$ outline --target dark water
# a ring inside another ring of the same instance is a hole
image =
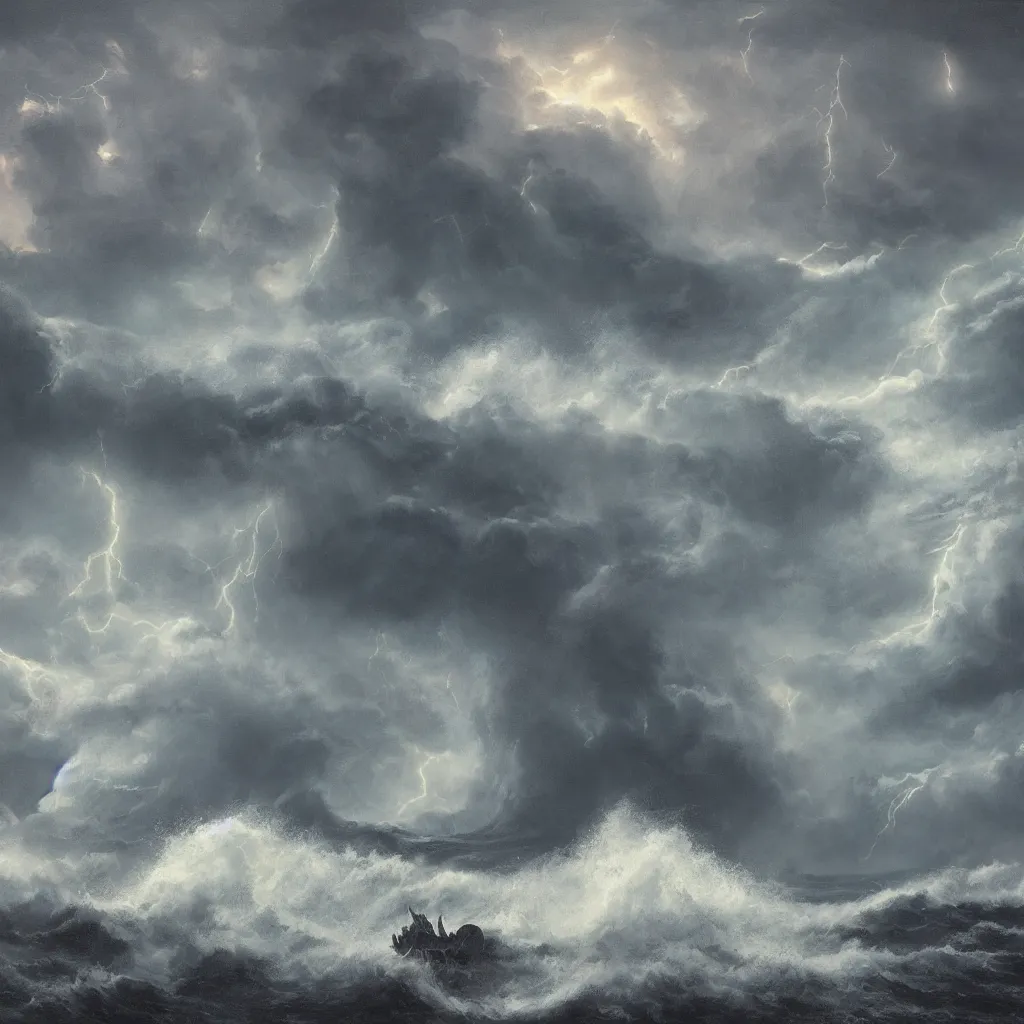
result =
[[[862,965],[824,974],[791,961],[750,975],[741,956],[724,948],[701,951],[719,965],[713,977],[673,978],[668,970],[658,970],[629,990],[583,992],[541,1012],[496,1014],[486,998],[490,985],[497,995],[508,982],[508,963],[487,964],[475,972],[440,976],[421,965],[403,975],[392,973],[387,960],[357,976],[285,977],[270,960],[224,949],[203,953],[185,943],[173,955],[163,984],[138,979],[132,945],[87,909],[70,907],[57,909],[39,899],[8,907],[0,917],[0,1012],[4,1021],[43,1024],[70,1022],[195,1022],[460,1021],[495,1018],[573,1022],[600,1020],[745,1022],[752,1021],[1010,1021],[1024,1018],[1024,905],[1003,901],[939,902],[925,892],[901,892],[851,909],[848,919],[820,935],[821,949],[861,951]],[[878,879],[806,879],[793,902],[837,906],[855,892],[880,887]],[[518,965],[559,955],[553,948],[507,948],[503,956]]]

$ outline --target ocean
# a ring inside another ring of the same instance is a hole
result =
[[[23,892],[8,891],[2,919],[2,1019],[14,1022],[146,1021],[285,1022],[421,1020],[428,1021],[983,1021],[1016,1019],[1024,976],[1024,873],[1015,864],[910,877],[805,877],[782,884],[760,881],[694,847],[682,830],[653,827],[631,812],[620,809],[570,851],[487,872],[453,868],[411,857],[333,849],[245,815],[203,826],[167,842],[157,858],[116,885],[76,891],[70,883],[82,865],[21,863]],[[470,968],[440,968],[395,956],[387,936],[406,918],[408,904],[422,912],[443,912],[449,923],[477,921],[499,945],[493,959]]]

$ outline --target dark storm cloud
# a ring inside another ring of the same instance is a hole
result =
[[[954,2],[935,3],[909,2],[894,10],[883,0],[867,0],[854,6],[835,0],[827,0],[823,3],[787,5],[784,27],[779,29],[779,41],[787,40],[805,47],[823,43],[836,44],[845,33],[860,33],[871,39],[909,37],[929,40],[942,44],[957,45],[974,53],[981,51],[997,55],[1013,53],[1016,39],[1024,32],[1024,16],[1017,5],[996,0],[966,4]]]
[[[808,83],[805,118],[777,136],[757,160],[756,187],[761,215],[786,231],[786,209],[802,219],[817,219],[834,236],[858,249],[878,244],[893,246],[910,233],[965,240],[1006,223],[1024,208],[1024,193],[1014,169],[1022,157],[1019,98],[1024,82],[1017,51],[1024,20],[1017,5],[995,2],[900,5],[898,12],[885,3],[850,4],[843,3],[771,5],[757,24],[757,45],[767,54],[801,60],[809,53],[831,54],[831,69],[823,58],[818,83]],[[803,200],[815,194],[822,205],[823,164],[829,163],[822,133],[830,126],[831,152],[827,207],[817,210]],[[844,56],[838,93],[833,91],[840,54]],[[892,168],[882,173],[894,152]]]
[[[881,792],[867,775],[858,780],[849,804],[828,823],[816,823],[808,830],[807,843],[824,851],[830,846],[837,862],[851,849],[858,849],[860,862],[867,870],[938,869],[951,865],[971,867],[996,861],[1017,861],[1022,854],[1021,827],[1023,810],[1020,793],[1024,757],[1014,743],[1009,748],[979,749],[973,758],[957,761],[955,746],[935,749],[920,765],[923,770],[901,779],[899,772]],[[1016,720],[1019,714],[1019,702],[1005,700],[999,706],[999,713]],[[895,828],[889,822],[891,801],[899,802],[912,788],[917,790],[896,814]],[[866,827],[874,819],[874,830]]]
[[[97,153],[110,135],[109,117],[84,104],[29,119],[21,131],[21,162],[14,181],[31,202],[35,217],[31,235],[40,252],[21,253],[9,266],[9,272],[47,312],[57,309],[103,320],[131,315],[142,291],[153,292],[206,261],[195,232],[209,206],[249,164],[249,140],[238,115],[221,104],[210,104],[205,94],[159,72],[156,54],[140,53],[134,59],[147,62],[147,77],[138,85],[136,75],[112,76],[102,87],[113,109],[131,105],[152,111],[145,124],[132,119],[129,130],[115,132],[121,151],[106,165]],[[147,91],[172,87],[176,102],[149,108]],[[118,181],[124,167],[126,182]]]
[[[427,355],[442,354],[510,323],[536,329],[554,350],[579,351],[593,327],[614,323],[631,329],[658,354],[676,361],[747,359],[758,350],[768,329],[784,315],[786,285],[792,287],[794,275],[782,267],[714,265],[696,255],[683,256],[660,250],[643,232],[650,213],[629,196],[619,205],[584,175],[566,169],[566,164],[581,166],[595,150],[610,150],[610,163],[628,169],[629,150],[592,131],[527,133],[504,159],[496,176],[454,155],[455,147],[472,136],[480,85],[449,71],[419,70],[402,57],[379,49],[353,55],[341,80],[316,92],[308,102],[306,127],[295,132],[296,153],[310,156],[331,139],[340,164],[338,212],[347,240],[345,257],[334,259],[310,300],[313,309],[326,314],[396,302],[414,317],[425,289],[448,307],[435,324],[420,323],[415,337]],[[620,196],[624,189],[607,173],[604,177]],[[355,290],[344,288],[354,275]]]
[[[54,370],[50,347],[40,325],[27,306],[5,288],[0,294],[0,363],[4,367],[0,381],[0,444],[7,449],[24,438],[34,436],[41,428],[47,404],[44,393],[52,381]]]
[[[113,707],[86,709],[73,723],[77,741],[46,744],[14,736],[4,761],[15,770],[7,782],[8,804],[16,814],[31,815],[37,802],[51,790],[77,823],[103,847],[136,846],[133,856],[141,856],[152,840],[194,822],[247,806],[270,807],[293,794],[312,791],[322,779],[331,758],[348,752],[361,740],[336,722],[324,729],[317,724],[318,713],[309,701],[290,702],[286,694],[274,693],[251,667],[242,681],[230,670],[209,662],[150,681],[150,686]],[[145,760],[146,767],[129,786],[94,777],[88,765],[101,747]],[[26,824],[42,842],[64,842],[67,836],[49,835],[46,819],[37,815]],[[388,736],[382,732],[375,736],[378,757],[387,755]],[[119,822],[116,837],[107,830],[110,821]]]
[[[791,419],[782,401],[762,397],[735,396],[704,391],[666,403],[662,419],[698,439],[699,455],[687,459],[688,468],[701,492],[712,500],[725,501],[747,522],[762,523],[782,531],[801,531],[814,522],[827,523],[864,510],[887,472],[875,449],[878,438],[862,425],[837,419],[819,426],[818,433],[807,424]]]
[[[378,410],[343,382],[329,378],[308,378],[289,388],[251,389],[243,398],[217,392],[189,376],[142,371],[133,379],[130,365],[59,369],[52,340],[24,303],[5,292],[0,338],[5,366],[5,448],[15,454],[18,444],[40,445],[67,456],[93,450],[101,440],[108,455],[131,466],[135,472],[157,480],[180,481],[211,476],[238,483],[252,478],[258,458],[291,439],[344,428],[343,445],[381,469],[409,462],[402,472],[407,477],[425,459],[436,461],[443,452],[443,429],[434,430],[435,442],[418,435],[418,423],[404,419],[401,410]],[[411,429],[400,434],[395,425]]]
[[[211,686],[205,681],[177,680],[172,690],[180,697],[168,707],[147,709],[144,701],[138,711],[126,708],[127,715],[141,718],[149,712],[149,723],[161,735],[163,765],[154,765],[154,781],[174,788],[173,801],[164,801],[160,810],[166,815],[176,803],[179,820],[198,814],[205,815],[248,801],[269,804],[290,790],[307,788],[319,781],[332,754],[332,738],[318,730],[308,708],[274,706],[270,702],[255,700],[242,689],[233,694],[223,686]],[[190,769],[185,772],[177,761],[184,746],[191,747]]]
[[[271,5],[250,5],[245,17],[232,4],[161,12],[154,6],[111,27],[107,34],[87,42],[76,33],[29,40],[1,88],[8,114],[7,132],[16,161],[6,167],[18,194],[30,204],[34,216],[18,253],[3,252],[5,278],[22,289],[40,312],[161,331],[169,321],[155,310],[174,310],[171,320],[180,331],[228,328],[236,319],[226,309],[266,304],[266,296],[251,280],[258,269],[317,247],[322,228],[315,206],[302,195],[306,183],[292,165],[282,177],[274,141],[304,91],[322,79],[317,61],[301,60],[287,47],[268,50],[259,75],[243,52],[225,43],[219,32],[242,20],[251,34],[266,31]],[[214,294],[214,308],[193,299],[196,283]]]
[[[704,455],[639,442],[615,441],[583,426],[556,434],[525,431],[509,420],[500,447],[480,409],[457,429],[458,446],[420,486],[435,481],[419,501],[388,499],[370,504],[353,493],[304,495],[294,510],[306,527],[286,549],[283,578],[301,593],[338,600],[352,616],[400,621],[458,616],[500,667],[490,743],[515,751],[520,779],[502,816],[503,829],[522,829],[536,849],[567,841],[622,797],[659,812],[686,809],[685,819],[710,841],[733,852],[748,832],[781,813],[784,760],[773,753],[771,738],[753,723],[775,713],[733,663],[728,642],[708,643],[718,615],[728,620],[754,608],[774,586],[764,553],[742,536],[726,537],[705,564],[680,573],[650,554],[674,544],[656,524],[616,493],[629,479],[637,498],[653,485],[664,500],[722,503],[738,520],[804,542],[811,530],[862,510],[881,476],[864,442],[822,439],[787,420],[778,404],[723,397],[693,403],[688,423],[718,444]],[[479,525],[481,485],[493,487],[478,475],[484,454],[504,454],[502,505],[513,504],[515,517]],[[552,514],[562,494],[609,480],[607,492],[596,486],[599,522],[585,526]],[[563,467],[563,485],[534,489],[548,467]],[[774,563],[783,576],[793,554],[781,538]],[[518,467],[506,456],[519,449],[532,456]],[[524,489],[516,475],[529,466]],[[597,597],[581,599],[594,586]]]
[[[502,818],[541,837],[543,847],[566,841],[623,796],[659,812],[680,810],[702,834],[728,849],[781,802],[771,738],[750,726],[749,712],[765,703],[729,664],[728,648],[691,651],[692,670],[666,654],[666,607],[686,608],[688,590],[720,614],[732,614],[756,592],[748,573],[712,560],[707,572],[672,580],[643,550],[663,542],[639,513],[631,529],[576,524],[555,514],[568,462],[579,456],[616,486],[643,475],[629,463],[637,453],[685,495],[687,488],[755,524],[786,531],[828,514],[858,508],[870,491],[870,474],[858,483],[862,446],[819,438],[787,420],[779,405],[738,402],[689,415],[706,439],[702,453],[611,444],[569,432],[558,441],[545,432],[488,425],[487,416],[462,423],[452,441],[408,436],[415,425],[378,417],[337,381],[238,400],[184,378],[153,374],[119,389],[72,370],[49,393],[51,438],[61,444],[101,433],[108,458],[156,480],[281,478],[300,529],[284,552],[284,580],[309,598],[338,598],[350,614],[371,621],[434,620],[452,610],[467,618],[500,665],[495,739],[515,749],[522,778]],[[395,300],[408,307],[426,287],[450,307],[443,330],[428,338],[435,352],[471,342],[499,316],[535,325],[560,349],[582,345],[588,326],[603,317],[628,325],[656,350],[676,360],[716,358],[748,358],[761,337],[747,326],[794,274],[778,268],[773,288],[750,272],[661,251],[645,234],[651,218],[635,204],[619,204],[567,163],[585,164],[593,132],[523,139],[497,178],[454,155],[472,128],[479,88],[452,70],[416,69],[400,56],[379,50],[354,56],[340,81],[313,94],[300,157],[340,160],[339,206],[368,312]],[[189,104],[167,122],[162,146],[148,146],[135,192],[95,203],[90,193],[101,129],[87,120],[48,118],[27,128],[24,177],[52,253],[31,257],[93,314],[109,310],[122,290],[128,299],[154,275],[180,271],[203,254],[190,233],[213,194],[236,174],[245,148],[240,137],[218,133],[208,149],[201,127],[229,124]],[[246,708],[205,714],[191,774],[178,777],[159,807],[173,818],[315,784],[331,751],[314,737],[300,750],[284,738],[302,730]],[[596,605],[568,610],[567,603],[603,566],[624,562],[637,566]],[[274,446],[303,435],[319,439],[309,465],[272,468]],[[160,721],[168,752],[197,737],[197,723],[186,715]],[[320,472],[331,464],[355,484],[326,504]],[[397,27],[386,18],[356,25],[335,7],[331,31]],[[340,311],[351,301],[336,263],[329,300]],[[122,814],[134,797],[124,796],[106,810]],[[91,277],[71,272],[84,256]],[[695,649],[702,646],[691,628],[683,633]],[[344,426],[342,439],[322,434]]]
[[[927,730],[933,734],[945,732],[963,737],[988,718],[996,703],[1019,692],[1023,686],[1024,650],[1022,627],[1024,623],[1024,574],[1022,570],[1022,537],[1019,523],[998,539],[992,557],[992,569],[984,581],[987,586],[968,603],[961,604],[943,625],[938,641],[945,655],[937,665],[922,651],[922,664],[916,668],[914,683],[880,713],[877,722],[878,729]]]
[[[603,594],[597,603],[557,614],[545,628],[559,638],[553,643],[538,632],[531,655],[513,667],[498,700],[500,729],[514,745],[520,772],[516,789],[502,816],[506,826],[537,837],[541,846],[570,842],[620,799],[627,798],[649,811],[680,817],[705,841],[730,854],[780,808],[785,765],[773,755],[771,739],[758,733],[748,716],[761,701],[748,689],[743,696],[743,710],[724,695],[740,682],[729,683],[728,655],[719,651],[712,672],[695,674],[666,658],[647,594],[659,588],[651,565],[641,587]]]
[[[343,0],[336,2],[329,0],[298,0],[289,6],[282,19],[281,26],[304,46],[321,48],[355,33],[371,32],[392,33],[408,28],[446,6],[441,0],[382,0],[378,3],[364,4],[356,0]]]
[[[0,802],[19,819],[34,812],[39,802],[50,790],[55,776],[71,752],[69,743],[43,739],[34,735],[29,727],[17,724],[13,718],[8,718],[3,725],[3,752],[0,757]],[[0,687],[7,688],[1,682]]]
[[[572,130],[562,127],[537,127],[524,133],[518,144],[524,179],[531,166],[548,174],[562,170],[572,181],[585,181],[591,200],[603,198],[608,209],[616,212],[624,225],[633,225],[637,232],[643,233],[655,228],[659,215],[658,200],[651,182],[651,153],[639,147],[630,147],[607,131],[582,123]]]
[[[762,222],[786,236],[796,225],[816,226],[822,223],[830,238],[839,238],[849,249],[848,257],[877,246],[895,248],[910,235],[937,231],[949,234],[954,228],[945,219],[933,193],[924,188],[900,187],[888,178],[877,178],[889,160],[879,142],[857,140],[870,152],[849,157],[840,165],[843,175],[828,183],[828,205],[824,205],[822,141],[812,112],[810,119],[778,134],[758,155],[753,169],[756,210]],[[959,194],[948,198],[945,204],[949,217],[965,215]],[[902,151],[900,171],[906,167],[908,154]],[[849,106],[861,114],[852,97]],[[844,123],[836,132],[837,141]],[[848,86],[847,93],[857,94]]]
[[[741,522],[777,531],[779,537],[806,538],[809,530],[864,511],[885,474],[872,445],[837,424],[826,437],[788,419],[778,401],[710,394],[667,405],[664,419],[689,430],[698,441],[697,449],[612,438],[585,420],[575,427],[542,432],[515,418],[496,419],[481,407],[453,425],[449,441],[421,441],[418,448],[396,439],[396,462],[363,463],[370,473],[387,472],[387,478],[361,476],[358,487],[302,486],[293,493],[300,531],[287,559],[295,586],[337,595],[355,613],[410,615],[459,607],[473,614],[507,616],[517,630],[523,614],[542,620],[603,565],[637,557],[667,541],[639,510],[623,499],[618,489],[627,483],[634,496],[688,502],[694,499],[726,508]],[[557,514],[560,501],[588,486],[601,518],[587,526]],[[330,464],[338,441],[322,441],[319,465]]]
[[[953,315],[951,327],[955,337],[949,345],[949,372],[934,385],[935,398],[946,405],[957,418],[989,430],[1004,430],[1018,425],[1024,410],[1024,296],[1019,278],[1007,274]]]
[[[0,34],[0,40],[26,41],[63,30],[69,33],[100,32],[124,25],[140,5],[129,0],[84,0],[80,3],[63,0],[12,0],[5,7]]]
[[[725,649],[687,680],[665,667],[662,642],[675,629],[668,624],[667,609],[687,609],[695,624],[710,612],[732,615],[758,599],[754,575],[740,568],[738,551],[758,557],[742,537],[725,541],[721,559],[675,579],[644,552],[670,542],[634,510],[632,524],[615,510],[622,498],[614,491],[632,476],[637,486],[649,488],[656,472],[660,495],[701,496],[753,525],[805,537],[808,526],[858,513],[881,477],[872,455],[860,438],[817,436],[787,418],[779,402],[707,394],[666,406],[666,419],[685,426],[701,446],[694,452],[647,442],[616,442],[585,422],[554,435],[514,418],[475,410],[452,430],[413,417],[378,412],[340,381],[324,380],[239,400],[183,378],[150,375],[128,388],[103,387],[79,370],[48,391],[52,438],[72,439],[102,432],[105,453],[137,474],[166,482],[208,477],[285,484],[292,523],[283,554],[283,581],[303,596],[339,600],[351,616],[370,621],[436,622],[452,611],[472,624],[503,666],[497,702],[503,743],[518,750],[523,784],[507,810],[510,818],[556,844],[625,795],[662,811],[687,804],[694,823],[717,843],[736,844],[757,807],[767,814],[777,802],[777,775],[767,736],[751,736],[747,719],[749,707],[764,700],[739,682],[745,708],[716,704],[722,675],[730,673]],[[603,523],[585,526],[557,516],[556,508],[566,488],[584,486],[587,479],[610,481],[601,497]],[[607,592],[595,609],[567,610],[573,596],[605,565],[621,565],[617,578],[627,585]],[[664,690],[682,686],[693,693],[675,707]],[[726,571],[725,546],[735,549],[736,573]]]
[[[150,690],[74,716],[56,739],[5,725],[0,801],[28,816],[61,763],[70,763],[58,787],[80,813],[138,836],[248,803],[272,805],[347,842],[354,834],[326,797],[342,764],[354,814],[381,814],[369,795],[414,742],[448,742],[444,710],[361,679],[364,652],[338,654],[327,639],[347,630],[386,630],[419,641],[453,622],[490,668],[470,724],[487,748],[467,812],[423,819],[449,831],[484,806],[510,759],[517,767],[492,830],[526,837],[533,852],[568,842],[621,799],[689,826],[721,851],[756,859],[754,838],[775,830],[783,856],[798,856],[787,827],[828,807],[815,850],[855,858],[876,834],[888,797],[843,783],[801,804],[801,773],[841,776],[864,763],[852,737],[808,766],[780,744],[791,715],[765,689],[743,628],[792,613],[770,639],[782,649],[817,629],[845,640],[846,616],[871,625],[916,597],[907,567],[851,569],[848,537],[883,535],[898,515],[878,500],[900,484],[884,456],[888,429],[781,398],[746,390],[711,385],[728,365],[754,364],[782,330],[780,392],[816,374],[841,391],[847,374],[887,365],[906,310],[937,288],[955,245],[1006,223],[1024,201],[1020,186],[1009,48],[983,63],[993,20],[905,7],[885,23],[901,34],[883,40],[878,7],[813,12],[774,4],[757,22],[756,58],[783,70],[756,83],[718,58],[742,50],[750,7],[609,4],[589,12],[551,10],[547,24],[576,38],[621,16],[627,47],[631,25],[685,56],[710,46],[716,57],[684,83],[710,87],[703,122],[684,133],[679,210],[668,207],[656,148],[616,122],[522,126],[516,98],[539,84],[525,62],[472,53],[418,33],[442,4],[301,2],[203,13],[205,37],[147,5],[135,19],[120,5],[79,5],[64,24],[119,33],[128,70],[71,99],[19,122],[13,189],[32,206],[34,252],[6,253],[2,269],[45,315],[87,317],[77,353],[13,300],[0,304],[0,447],[20,530],[34,499],[9,470],[89,456],[128,494],[162,486],[185,522],[244,493],[276,493],[282,518],[276,576],[259,579],[261,618],[245,667],[140,672]],[[169,343],[162,367],[219,343],[241,321],[256,324],[260,347],[231,347],[231,368],[254,375],[308,329],[294,308],[329,334],[383,318],[409,326],[413,368],[433,372],[484,338],[535,335],[567,375],[584,374],[598,334],[614,333],[624,375],[638,355],[699,375],[636,421],[636,436],[579,413],[552,423],[490,397],[440,423],[408,401],[371,397],[341,355],[338,374],[226,388],[202,371],[156,370],[145,352],[147,326]],[[958,741],[1017,686],[1020,586],[1008,577],[992,592],[989,623],[946,620],[933,657],[907,655],[859,677],[836,656],[787,677],[807,689],[799,727],[813,733],[837,697],[868,736],[928,748],[923,730]],[[1007,428],[1019,420],[1016,295],[1008,290],[989,316],[952,318],[947,374],[913,409],[947,405],[966,428]],[[719,255],[746,232],[745,214],[789,243],[841,237],[851,258],[875,244],[892,251],[912,232],[929,238],[926,254],[901,249],[857,274],[812,279],[753,235],[744,257]],[[149,537],[125,549],[154,584],[100,597],[147,594],[170,607],[218,600],[218,577],[185,547]],[[343,664],[324,689],[363,703],[328,712],[269,681],[304,645]],[[834,177],[824,203],[820,109],[829,103],[834,50],[847,54]],[[88,767],[105,743],[150,757],[125,789],[103,788]],[[55,8],[17,6],[0,33],[41,46]],[[11,631],[43,635],[48,621],[36,607],[4,596],[0,608]],[[116,641],[59,623],[51,628],[83,664]],[[252,278],[294,260],[295,304],[262,294]],[[197,279],[221,290],[212,313],[184,296]],[[512,12],[487,4],[473,13],[535,22],[541,9],[525,3]],[[943,92],[942,46],[953,54],[958,92]],[[994,786],[1004,803],[1017,776],[1008,767]],[[114,342],[112,324],[136,328],[132,341]],[[900,156],[886,175],[883,138]],[[768,129],[748,132],[763,104]],[[72,607],[53,585],[47,603]],[[23,561],[11,576],[35,579]]]
[[[968,517],[961,522],[966,540],[941,563],[922,599],[918,619],[886,639],[855,669],[834,658],[805,664],[789,676],[793,684],[819,703],[822,716],[834,714],[834,708],[855,700],[862,718],[859,730],[873,766],[848,780],[834,779],[826,821],[807,822],[806,850],[834,865],[854,848],[875,867],[937,867],[948,863],[979,864],[999,857],[1019,858],[1019,802],[1012,792],[1020,771],[1019,740],[1021,673],[1024,657],[1019,638],[1022,610],[1019,503],[1015,481],[1006,494],[990,482],[985,491],[988,502],[1007,501],[1007,519],[986,542],[975,538],[993,525]],[[827,702],[808,690],[825,676],[834,677]],[[954,576],[944,577],[941,569],[953,565]]]

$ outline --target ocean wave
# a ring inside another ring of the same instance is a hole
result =
[[[359,991],[359,1013],[373,1014],[376,1002],[448,1014],[520,1019],[572,1015],[581,1007],[615,1007],[628,1017],[701,999],[720,1009],[763,1013],[831,1012],[843,1005],[878,1014],[894,999],[908,1012],[928,1012],[968,993],[996,1006],[1024,979],[1024,906],[1019,868],[1009,865],[941,872],[848,899],[823,899],[812,885],[766,883],[698,848],[681,828],[662,828],[623,806],[571,849],[499,874],[433,865],[423,859],[334,848],[250,813],[205,824],[167,841],[151,864],[83,890],[81,866],[64,859],[31,866],[20,886],[39,885],[36,896],[9,905],[2,920],[7,1007],[31,1021],[31,1005],[82,1007],[82,999],[121,1002],[151,998],[221,1005],[234,985],[251,1001],[265,989],[271,1002],[334,1006]],[[451,976],[393,956],[387,939],[411,906],[443,914],[450,923],[477,922],[499,942],[500,955],[481,968]]]

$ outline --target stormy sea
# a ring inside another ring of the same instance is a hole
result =
[[[5,0],[0,6],[0,1020],[4,1024],[288,1022],[968,1022],[1024,1020],[1024,3],[1002,0]]]

